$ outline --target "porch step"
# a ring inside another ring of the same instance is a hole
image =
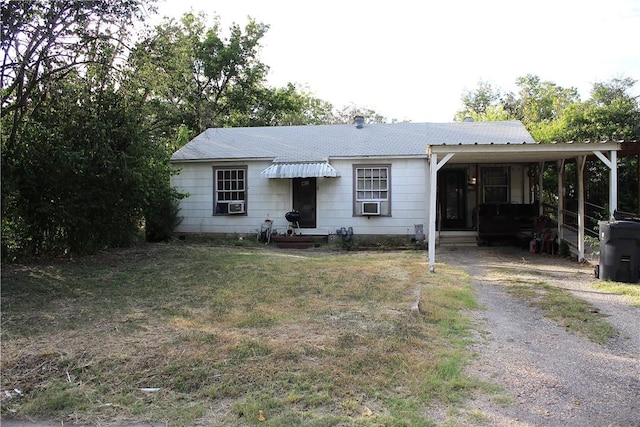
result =
[[[438,244],[441,246],[477,246],[477,233],[473,232],[441,232],[439,238]]]

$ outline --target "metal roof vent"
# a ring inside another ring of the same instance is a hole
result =
[[[358,115],[354,117],[354,121],[356,128],[360,129],[363,128],[364,124],[364,116]]]

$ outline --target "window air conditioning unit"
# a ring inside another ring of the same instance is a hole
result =
[[[228,213],[231,214],[240,214],[245,213],[245,203],[243,202],[232,202],[228,204]]]
[[[361,207],[361,211],[362,215],[380,215],[380,202],[362,202]]]

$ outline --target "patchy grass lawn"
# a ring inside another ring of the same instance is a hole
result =
[[[614,326],[607,320],[607,316],[586,301],[575,296],[568,290],[550,284],[545,281],[535,277],[535,272],[528,270],[512,270],[501,268],[494,268],[489,273],[493,279],[502,284],[510,294],[541,310],[543,315],[569,331],[583,336],[598,344],[605,344],[618,333]]]
[[[640,286],[636,283],[626,283],[607,281],[601,281],[600,283],[596,284],[596,288],[601,289],[605,291],[617,294],[624,296],[631,304],[637,307],[640,307]]]
[[[521,280],[514,280],[507,289],[510,293],[528,301],[529,304],[542,310],[543,315],[570,331],[584,336],[595,343],[604,344],[617,335],[616,329],[606,320],[606,316],[593,306],[585,301],[572,295],[570,291],[550,285],[544,282]]]
[[[2,416],[90,423],[163,422],[170,425],[309,426],[357,425],[415,426],[435,425],[435,409],[462,404],[465,397],[482,385],[462,372],[470,356],[466,349],[470,335],[464,310],[477,307],[468,275],[447,265],[439,266],[439,274],[430,275],[421,251],[379,252],[284,251],[272,248],[220,247],[174,243],[107,253],[68,262],[54,262],[20,266],[8,265],[2,268]],[[421,292],[420,312],[410,311],[418,288]]]

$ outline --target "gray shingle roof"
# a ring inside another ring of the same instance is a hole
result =
[[[173,154],[172,161],[243,159],[261,158],[282,162],[294,162],[325,161],[332,157],[413,156],[426,155],[426,146],[432,145],[536,143],[519,120],[498,122],[415,123],[398,123],[368,124],[360,129],[351,124],[335,125],[229,128],[214,128],[206,130]]]

